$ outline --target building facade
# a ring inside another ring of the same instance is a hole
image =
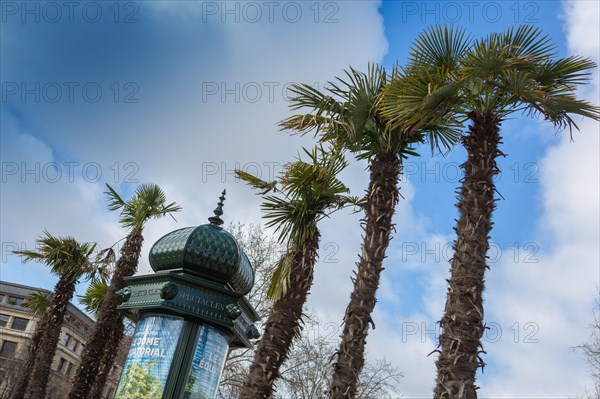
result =
[[[0,399],[9,399],[20,369],[26,359],[30,342],[38,321],[38,317],[31,314],[24,305],[25,300],[30,294],[38,292],[50,293],[46,290],[7,282],[0,282]],[[84,350],[86,341],[91,335],[95,321],[88,316],[74,305],[69,304],[58,345],[53,361],[46,399],[63,399],[67,396]],[[103,398],[112,399],[114,395],[128,346],[128,340],[124,340],[115,363],[103,392]]]

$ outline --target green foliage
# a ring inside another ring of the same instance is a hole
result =
[[[600,121],[600,108],[577,98],[574,93],[579,85],[587,83],[595,65],[591,60],[580,57],[570,57],[555,59],[555,47],[547,36],[542,36],[541,31],[533,26],[520,26],[501,33],[493,33],[482,39],[474,41],[461,29],[434,27],[422,33],[414,42],[408,65],[394,74],[382,97],[380,110],[390,121],[393,126],[422,123],[424,116],[433,115],[434,119],[445,118],[449,124],[459,128],[467,119],[468,112],[475,111],[494,115],[502,119],[515,112],[523,111],[528,115],[541,115],[559,129],[578,127],[572,116],[579,115]]]
[[[167,204],[166,195],[158,185],[150,183],[145,183],[138,187],[133,197],[129,201],[125,202],[114,189],[108,184],[106,184],[108,191],[104,193],[108,196],[108,204],[109,210],[114,211],[121,210],[119,222],[127,229],[134,228],[142,230],[147,221],[153,218],[160,218],[167,215],[174,216],[170,215],[183,209],[174,202]]]
[[[107,266],[111,260],[104,254],[92,259],[92,255],[96,248],[96,244],[87,242],[81,244],[72,237],[56,237],[44,230],[44,235],[36,240],[38,249],[34,251],[26,250],[13,252],[24,257],[24,261],[35,261],[43,263],[50,267],[51,271],[67,281],[76,282],[83,276],[90,279],[93,279],[100,275],[105,275],[107,272]]]
[[[261,206],[267,220],[266,227],[274,227],[280,242],[288,245],[288,251],[280,258],[274,271],[268,294],[271,299],[279,299],[288,288],[292,253],[304,242],[314,236],[317,231],[317,223],[335,211],[349,205],[362,206],[360,198],[349,196],[349,189],[336,176],[348,165],[341,151],[331,148],[327,150],[321,145],[310,151],[304,148],[305,162],[300,158],[285,165],[284,169],[276,182],[266,182],[245,172],[236,170],[237,176],[259,191],[264,200]]]
[[[109,287],[108,283],[106,279],[97,279],[89,284],[84,295],[78,295],[78,299],[81,304],[84,305],[84,309],[89,313],[94,315],[98,315],[104,299],[108,292]]]
[[[346,148],[355,153],[358,159],[370,159],[380,153],[389,152],[396,154],[403,160],[410,155],[417,155],[411,145],[423,142],[428,138],[433,148],[449,149],[457,140],[459,136],[455,130],[456,125],[446,117],[435,119],[428,114],[412,123],[401,123],[389,124],[390,120],[394,119],[394,115],[386,115],[381,112],[381,98],[388,84],[388,75],[383,67],[371,64],[366,74],[351,68],[346,73],[345,78],[337,78],[326,86],[324,93],[307,84],[293,85],[290,90],[293,95],[290,101],[292,109],[310,108],[311,113],[294,115],[280,122],[280,127],[305,134],[311,131],[323,141],[327,141],[336,146]],[[399,69],[395,69],[392,75],[397,74]],[[430,135],[424,136],[425,131]]]
[[[161,381],[151,373],[152,363],[149,364],[147,368],[142,367],[138,362],[133,362],[126,370],[121,379],[121,383],[120,388],[115,397],[115,399],[160,399],[162,396],[163,389]]]
[[[50,306],[52,302],[52,295],[49,291],[39,290],[30,294],[29,294],[23,304],[23,306],[27,308],[30,314],[34,315],[39,316],[45,313]]]

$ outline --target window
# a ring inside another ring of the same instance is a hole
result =
[[[0,294],[0,303],[4,302],[4,301],[6,297],[6,295],[2,294]]]
[[[23,302],[24,302],[24,298],[20,297],[13,296],[9,296],[8,299],[7,303],[13,305],[22,306]]]
[[[73,344],[72,351],[76,353],[77,351],[78,346],[80,342],[75,339],[73,339]]]
[[[8,341],[4,341],[0,350],[0,356],[3,357],[9,358],[13,358],[16,352],[17,344],[17,342]]]
[[[8,323],[9,317],[9,316],[4,314],[0,314],[0,327],[6,327]]]
[[[62,371],[64,367],[65,363],[67,363],[67,361],[63,358],[61,357],[56,370],[57,371],[62,373]]]
[[[70,376],[73,366],[73,364],[69,362],[68,363],[67,368],[65,374],[66,376]]]
[[[65,342],[64,346],[68,348],[72,338],[70,334],[66,333],[65,332],[66,339],[65,337]]]
[[[14,317],[13,320],[12,325],[12,329],[23,331],[25,331],[27,327],[29,320],[24,318]]]

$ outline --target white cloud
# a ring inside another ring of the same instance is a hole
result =
[[[126,233],[117,225],[117,217],[106,212],[102,183],[106,181],[129,195],[139,182],[152,181],[162,186],[170,200],[175,200],[185,208],[174,223],[170,218],[148,222],[139,272],[149,272],[147,253],[152,243],[168,231],[185,226],[206,223],[223,188],[228,190],[224,220],[260,221],[259,198],[247,187],[233,178],[233,169],[239,167],[271,179],[304,145],[313,146],[312,138],[290,138],[287,133],[279,132],[276,123],[289,113],[285,99],[285,85],[292,82],[325,82],[350,65],[362,67],[371,61],[380,61],[387,50],[379,2],[335,2],[337,23],[325,23],[323,14],[314,23],[308,3],[302,3],[303,18],[297,23],[289,23],[289,15],[279,17],[272,23],[264,19],[256,23],[222,23],[219,16],[203,16],[201,2],[146,2],[140,7],[139,24],[110,24],[105,32],[103,26],[39,24],[26,28],[9,24],[3,28],[3,55],[3,67],[8,81],[98,81],[105,95],[99,103],[81,101],[56,103],[15,101],[2,110],[2,160],[31,168],[33,164],[47,165],[56,162],[62,169],[63,176],[52,184],[39,173],[38,183],[31,174],[23,183],[19,175],[10,175],[2,185],[2,239],[4,243],[25,243],[29,249],[44,228],[57,235],[70,234],[81,240],[97,240],[102,245],[110,245]],[[53,280],[42,266],[22,265],[2,247],[6,260],[0,267],[1,278],[51,288]],[[48,43],[53,59],[52,66],[36,67],[37,63],[27,61],[30,53],[21,49],[38,47],[41,40],[63,34],[63,38]],[[137,103],[112,102],[110,86],[115,80],[123,83],[133,79],[139,90]],[[102,38],[92,57],[78,56],[88,51],[80,47],[74,29],[80,29],[91,47]],[[96,183],[89,178],[97,164],[103,177]],[[78,162],[71,181],[65,162]],[[12,36],[12,29],[18,30],[22,37],[18,43],[6,40]],[[109,60],[105,69],[98,66],[104,56]],[[251,90],[257,87],[262,91],[258,100]],[[220,92],[210,95],[207,90],[215,86]],[[129,33],[115,39],[113,31]],[[236,92],[222,95],[222,89],[232,89]],[[326,4],[320,4],[320,12],[327,12]],[[92,164],[86,175],[81,168]],[[35,270],[35,274],[24,274],[23,270]],[[214,2],[219,7],[227,6],[225,2]],[[129,52],[136,57],[128,61]]]

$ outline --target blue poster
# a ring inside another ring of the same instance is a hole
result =
[[[199,336],[194,355],[184,397],[186,399],[213,399],[216,395],[219,384],[222,371],[227,357],[229,345],[227,337],[222,333],[216,329],[208,325],[203,325],[200,330]]]
[[[185,320],[181,317],[158,315],[143,315],[137,325],[130,349],[123,370],[115,399],[161,399],[182,328]]]

